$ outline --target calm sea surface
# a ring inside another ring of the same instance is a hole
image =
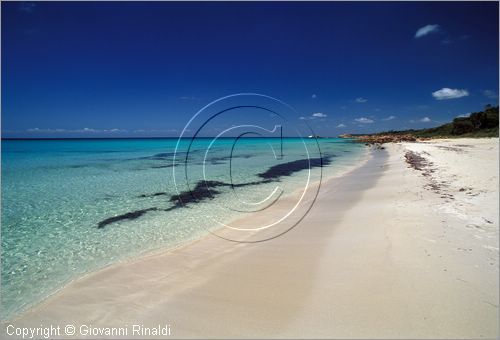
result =
[[[319,179],[321,169],[324,180],[359,164],[367,154],[362,145],[339,139],[318,139],[321,155],[315,141],[290,138],[280,139],[246,138],[234,143],[234,139],[224,139],[214,142],[210,139],[196,140],[189,148],[189,140],[182,140],[178,148],[175,181],[179,189],[175,187],[173,169],[177,139],[39,140],[2,140],[1,191],[2,198],[1,227],[1,289],[2,319],[9,318],[41,300],[75,278],[110,264],[156,249],[174,247],[207,234],[207,213],[222,220],[232,218],[241,213],[226,207],[234,198],[234,190],[247,201],[256,202],[265,199],[278,182],[285,195],[299,188],[308,172],[302,160],[312,159],[312,180]],[[180,204],[176,195],[190,188],[196,193],[181,196],[184,204]],[[196,186],[204,178],[211,183],[211,187]],[[320,156],[324,162],[317,162]]]

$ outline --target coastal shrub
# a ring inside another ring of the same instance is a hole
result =
[[[498,129],[499,119],[499,108],[488,105],[484,111],[476,112],[470,114],[469,117],[465,117],[455,118],[453,123],[452,135],[460,135],[473,132],[478,131],[489,129],[496,128]]]
[[[387,132],[382,132],[375,134],[375,136],[390,135],[404,135],[409,134],[421,138],[435,138],[458,137],[499,137],[499,107],[495,106],[487,105],[483,111],[471,113],[468,117],[455,118],[452,122],[448,123],[432,128],[423,129],[417,130],[413,129],[400,131],[396,131],[392,130]]]
[[[466,133],[472,132],[476,129],[471,119],[467,117],[468,118],[455,118],[453,122],[453,128],[451,132],[454,135],[460,135]]]
[[[497,107],[487,106],[484,111],[472,113],[469,118],[476,129],[486,129],[491,128],[498,127],[499,123],[499,109],[497,105]]]
[[[488,108],[485,110],[486,116],[483,123],[482,128],[494,128],[499,126],[499,108],[498,106],[496,107],[492,107]]]

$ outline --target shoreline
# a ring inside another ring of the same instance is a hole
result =
[[[159,256],[166,256],[172,252],[185,248],[202,241],[207,238],[214,237],[213,232],[207,230],[205,234],[181,242],[175,245],[169,245],[153,249],[146,250],[134,256],[129,257],[125,257],[119,260],[106,265],[84,273],[83,274],[63,283],[61,286],[40,300],[26,306],[6,319],[0,320],[0,324],[6,324],[14,322],[33,310],[46,303],[53,297],[73,284],[86,279],[103,271],[109,270],[114,268],[132,264],[136,262],[146,260],[149,258]],[[359,168],[365,166],[372,156],[372,150],[365,148],[359,158],[358,163],[346,167],[339,172],[332,175],[327,178],[322,178],[322,184],[348,175]],[[223,223],[237,223],[245,219],[241,216],[234,216],[229,218]],[[283,197],[290,198],[297,196],[302,189],[299,188]],[[317,187],[319,180],[310,184],[311,187]],[[224,230],[224,226],[220,226],[216,231]],[[92,138],[96,140],[101,138]]]
[[[175,338],[278,337],[357,338],[376,337],[496,337],[498,333],[498,203],[498,161],[498,138],[484,141],[462,140],[390,144],[383,150],[371,150],[378,156],[348,174],[325,182],[311,211],[297,228],[277,239],[259,244],[232,244],[209,236],[181,248],[102,270],[71,284],[12,322],[16,326],[71,323],[107,327],[122,326],[126,323],[139,323],[148,326],[169,322]],[[428,176],[408,165],[404,156],[407,151],[417,152],[434,164]],[[441,185],[440,192],[434,192],[433,181]],[[456,161],[466,159],[462,165]]]

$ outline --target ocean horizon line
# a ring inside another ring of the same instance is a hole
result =
[[[215,136],[191,137],[193,136],[189,137],[37,137],[33,138],[15,137],[4,137],[0,138],[2,141],[5,140],[126,140],[149,139],[190,139],[194,138],[199,139],[212,139],[218,136]],[[242,136],[241,139],[276,139],[285,138],[289,139],[296,138],[310,138],[307,136],[298,137],[296,136],[270,137],[260,137]],[[317,137],[323,139],[327,139],[340,138],[337,136],[329,136],[325,137]],[[238,137],[236,136],[232,137],[217,137],[220,139],[233,139]]]

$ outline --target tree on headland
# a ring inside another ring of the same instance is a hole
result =
[[[483,111],[471,113],[468,117],[456,117],[453,121],[436,127],[416,130],[390,131],[373,134],[373,136],[388,135],[398,136],[403,135],[411,135],[418,138],[435,138],[458,137],[499,137],[499,107],[497,106],[487,105]]]
[[[475,129],[474,125],[469,117],[458,117],[460,118],[455,118],[453,121],[453,125],[451,133],[454,135],[461,135],[467,133],[473,132]]]
[[[491,105],[487,105],[483,111],[471,113],[469,117],[465,117],[455,118],[453,122],[452,135],[459,135],[485,129],[489,129],[498,128],[499,122],[499,106],[494,107]]]

